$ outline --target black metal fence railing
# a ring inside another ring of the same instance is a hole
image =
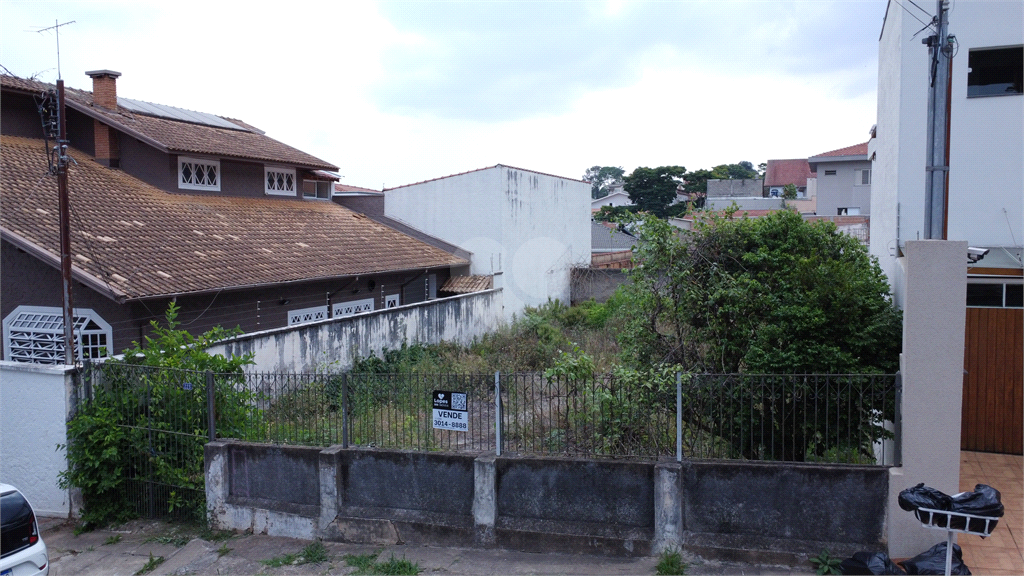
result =
[[[248,374],[235,384],[237,396],[245,401],[238,438],[252,441],[320,445],[368,446],[415,450],[468,451],[492,450],[522,454],[656,459],[661,456],[888,465],[898,461],[898,375],[686,375],[659,380],[617,379],[610,375],[582,379],[546,377],[538,372],[488,375],[350,374]],[[466,429],[457,431],[434,427],[432,391],[458,391],[466,395]],[[218,429],[218,437],[229,437]]]

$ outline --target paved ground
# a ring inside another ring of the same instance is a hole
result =
[[[984,539],[977,536],[962,534],[958,535],[958,542],[962,548],[964,562],[973,573],[996,576],[1024,574],[1024,457],[1017,455],[961,451],[960,491],[973,491],[976,484],[987,484],[1000,491],[1005,510],[1003,518],[989,537]]]
[[[148,573],[157,576],[173,574],[218,575],[229,574],[307,575],[348,574],[356,570],[345,562],[344,556],[379,553],[378,560],[405,559],[418,564],[423,575],[438,574],[467,575],[503,574],[531,575],[540,574],[593,574],[597,575],[654,574],[658,558],[616,558],[597,556],[558,554],[533,554],[500,550],[414,546],[394,546],[380,547],[324,542],[330,559],[321,563],[270,567],[263,562],[289,554],[298,555],[310,542],[296,539],[246,534],[231,535],[223,540],[212,538],[205,540],[179,526],[151,521],[138,521],[113,529],[95,531],[74,536],[73,525],[58,519],[40,519],[43,536],[50,552],[51,576],[84,575],[133,576],[146,567],[151,557],[165,560]],[[811,567],[764,566],[706,561],[688,556],[686,574],[813,574]]]

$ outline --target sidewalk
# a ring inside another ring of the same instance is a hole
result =
[[[147,573],[156,576],[172,574],[219,575],[231,574],[306,575],[348,574],[357,570],[345,563],[344,556],[379,553],[377,561],[386,561],[392,556],[419,564],[421,574],[481,575],[498,574],[548,574],[593,575],[655,574],[658,557],[626,558],[562,554],[534,554],[495,549],[449,548],[404,545],[380,547],[324,542],[330,559],[322,563],[271,567],[262,562],[289,554],[298,555],[310,542],[297,539],[246,534],[231,535],[225,539],[204,540],[178,526],[155,521],[135,521],[115,529],[99,530],[74,536],[72,524],[59,519],[40,518],[41,530],[49,550],[52,576],[90,575],[117,576],[132,576],[145,567],[152,558],[164,558],[163,562]],[[693,557],[684,557],[688,574],[813,574],[812,566],[765,566],[707,561]]]

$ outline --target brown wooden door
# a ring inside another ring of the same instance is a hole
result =
[[[1016,454],[1024,454],[1024,310],[1008,308],[966,308],[965,368],[961,428],[961,448],[966,450]]]

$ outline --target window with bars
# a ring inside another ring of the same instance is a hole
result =
[[[56,365],[65,363],[64,327],[63,314],[61,308],[51,307],[19,306],[3,320],[4,358],[9,361]],[[91,309],[75,309],[73,314],[76,355],[78,360],[111,356],[112,330],[110,325]]]
[[[183,189],[213,191],[220,191],[220,165],[218,160],[199,159],[184,157],[178,157],[178,188]]]
[[[296,196],[296,170],[277,167],[265,167],[265,192],[269,195]]]

